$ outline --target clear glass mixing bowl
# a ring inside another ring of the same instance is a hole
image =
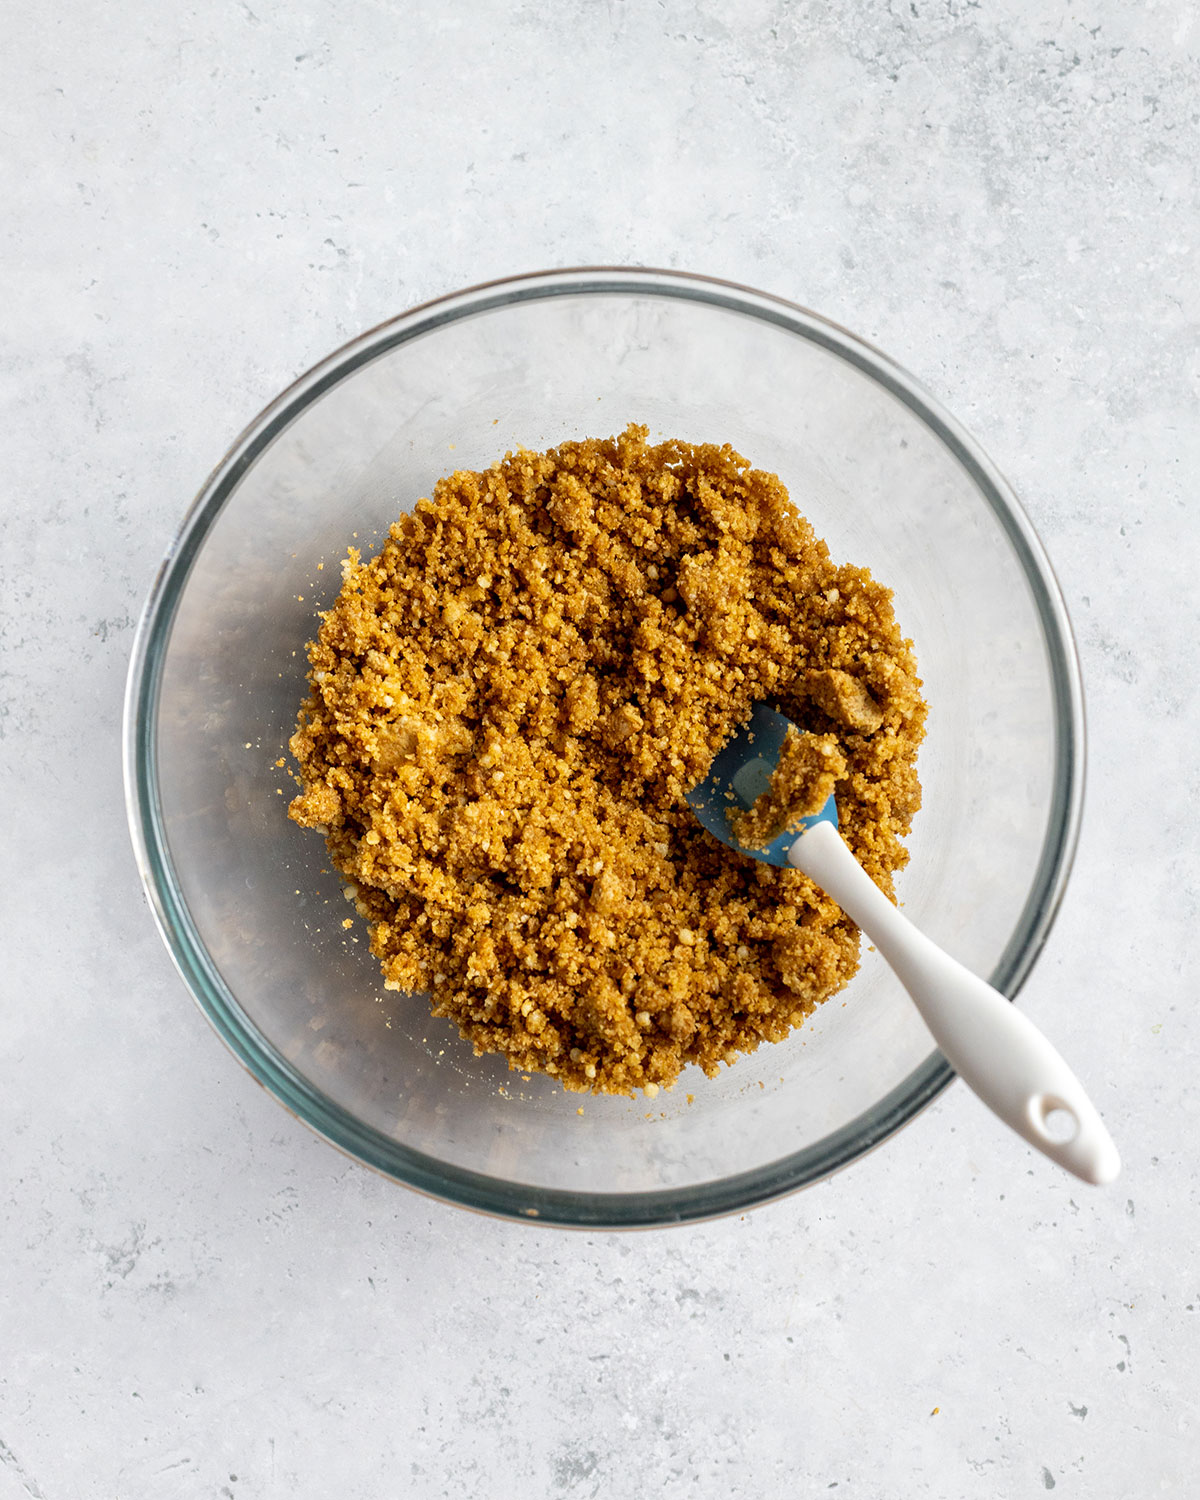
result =
[[[744,1209],[821,1179],[887,1139],[953,1077],[894,977],[871,952],[851,986],[785,1043],[764,1047],[711,1081],[696,1072],[653,1101],[570,1096],[545,1077],[523,1082],[495,1057],[477,1058],[448,1023],[431,1020],[424,997],[386,994],[359,923],[352,929],[321,840],[285,819],[292,784],[279,766],[305,689],[305,644],[336,589],[347,544],[368,548],[450,468],[484,467],[507,449],[615,433],[633,419],[666,437],[731,443],[758,467],[778,472],[837,560],[863,564],[894,589],[898,619],[914,640],[931,712],[919,767],[925,794],[898,889],[908,915],[943,946],[1012,997],[1043,944],[1068,874],[1082,801],[1083,723],[1078,671],[1063,603],[1040,545],[1009,488],[976,444],[901,369],[857,338],[802,308],[744,288],[680,273],[585,268],[510,279],[419,306],[345,346],[282,393],[239,438],[193,504],[158,574],[139,629],[129,675],[124,744],[131,831],[146,888],[174,961],[203,1010],[238,1059],[296,1115],[345,1151],[409,1186],[474,1209],[556,1224],[618,1227],[682,1222]]]

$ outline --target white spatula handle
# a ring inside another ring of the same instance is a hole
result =
[[[866,874],[831,823],[819,823],[794,842],[788,856],[791,863],[821,887],[842,907],[888,962],[912,998],[947,1061],[988,1107],[1031,1145],[1084,1180],[1094,1184],[1111,1183],[1120,1170],[1119,1154],[1099,1115],[1077,1078],[1047,1039],[1007,999],[920,933],[892,904]],[[1075,1122],[1070,1140],[1056,1139],[1047,1127],[1047,1115],[1064,1110]]]

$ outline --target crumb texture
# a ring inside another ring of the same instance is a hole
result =
[[[835,735],[805,735],[793,727],[788,730],[767,790],[746,810],[727,817],[735,838],[748,850],[765,849],[778,835],[798,829],[805,818],[819,813],[848,769]]]
[[[894,619],[890,592],[859,567],[835,565],[776,477],[754,469],[727,445],[647,444],[647,429],[633,425],[617,438],[567,443],[545,454],[520,450],[483,472],[454,472],[397,524],[375,558],[348,557],[343,587],[309,649],[311,688],[291,744],[302,788],[289,809],[297,823],[320,830],[366,921],[388,988],[431,993],[434,1014],[452,1019],[477,1049],[504,1053],[512,1067],[550,1072],[571,1089],[624,1093],[671,1084],[689,1062],[710,1073],[763,1042],[779,1040],[856,972],[859,934],[837,906],[799,872],[764,866],[724,848],[697,823],[683,800],[727,737],[766,699],[807,732],[800,742],[829,747],[820,776],[836,784],[842,835],[888,895],[920,797],[915,761],[926,715],[912,650]]]

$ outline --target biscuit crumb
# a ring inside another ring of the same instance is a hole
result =
[[[754,469],[728,446],[650,443],[636,424],[617,437],[512,453],[483,472],[453,472],[394,525],[377,556],[347,555],[342,588],[308,649],[310,692],[291,743],[303,788],[289,808],[295,822],[322,831],[348,900],[366,920],[387,991],[430,992],[433,1014],[451,1019],[478,1051],[500,1053],[521,1073],[545,1072],[573,1090],[654,1096],[692,1063],[711,1075],[765,1041],[778,1041],[854,975],[859,934],[838,907],[798,871],[763,865],[729,851],[700,826],[683,799],[761,700],[837,751],[840,831],[866,870],[888,894],[920,796],[915,763],[925,717],[913,653],[894,620],[890,592],[856,566],[835,565],[776,477]]]
[[[819,813],[835,790],[838,780],[846,775],[847,765],[833,735],[805,735],[792,726],[788,730],[768,788],[749,809],[728,816],[728,822],[738,842],[748,850],[764,849],[781,834],[797,830],[805,818]]]
[[[813,700],[826,714],[849,730],[866,734],[874,734],[884,723],[884,712],[861,681],[847,671],[828,669],[809,674],[808,691]]]

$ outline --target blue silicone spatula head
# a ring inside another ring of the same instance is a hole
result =
[[[764,849],[745,848],[736,838],[729,823],[729,814],[748,809],[768,787],[788,732],[793,726],[790,720],[761,703],[755,707],[750,722],[721,748],[704,780],[686,794],[686,800],[702,824],[722,842],[746,856],[780,867],[789,866],[788,851],[797,838],[818,822],[830,822],[836,829],[838,820],[835,797],[831,795],[820,812],[804,819],[797,828],[782,833]]]

